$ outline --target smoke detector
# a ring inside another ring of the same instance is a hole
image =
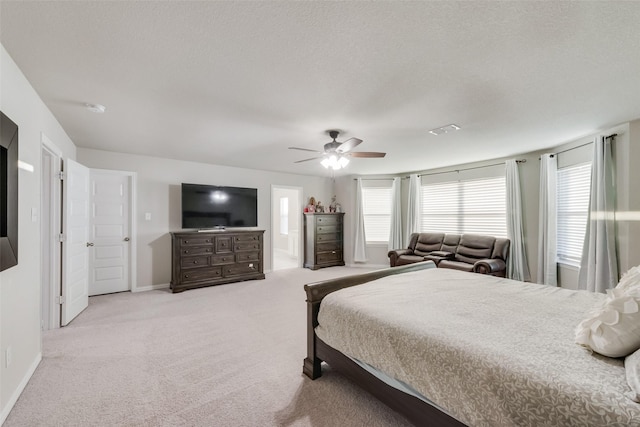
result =
[[[106,107],[104,105],[98,104],[94,104],[86,103],[84,107],[88,109],[87,110],[92,112],[95,113],[103,113],[106,111]]]

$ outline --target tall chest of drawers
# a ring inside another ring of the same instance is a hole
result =
[[[345,265],[343,251],[343,221],[344,213],[304,213],[304,267],[314,270],[325,267]]]
[[[189,289],[253,279],[264,279],[263,264],[263,240],[264,230],[249,230],[245,231],[187,232],[172,232],[172,273],[171,288],[174,293]]]

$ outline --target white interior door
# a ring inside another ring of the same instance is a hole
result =
[[[62,313],[61,326],[66,325],[88,306],[89,250],[88,250],[90,191],[90,174],[89,169],[72,160],[66,160],[64,165],[65,175],[63,182],[63,234],[65,238],[63,242],[62,291]]]
[[[91,179],[91,212],[89,241],[94,245],[90,247],[89,264],[89,296],[130,290],[130,268],[129,264],[130,256],[130,208],[129,204],[131,179],[130,174],[123,172],[92,169],[90,173]]]

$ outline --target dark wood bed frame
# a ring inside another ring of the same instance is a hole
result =
[[[318,324],[317,318],[322,299],[332,292],[345,288],[358,285],[387,276],[437,267],[430,261],[390,268],[341,278],[327,280],[309,284],[304,286],[307,297],[307,356],[304,360],[303,367],[303,373],[314,381],[322,375],[321,363],[324,361],[337,371],[344,375],[391,408],[404,415],[415,425],[424,426],[461,427],[465,425],[437,407],[388,385],[362,368],[345,355],[326,344],[315,335],[315,328]]]

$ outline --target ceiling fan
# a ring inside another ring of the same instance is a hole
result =
[[[325,144],[323,151],[294,147],[289,147],[289,149],[314,152],[323,155],[296,161],[293,163],[300,163],[318,159],[322,159],[321,164],[326,168],[330,168],[337,170],[345,167],[349,162],[349,157],[370,158],[380,158],[385,157],[386,153],[380,152],[352,152],[351,150],[363,142],[360,138],[351,138],[343,142],[336,141],[340,131],[334,130],[327,131],[333,140]]]

